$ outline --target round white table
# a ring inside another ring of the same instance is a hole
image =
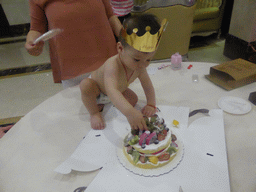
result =
[[[98,171],[86,173],[73,171],[70,174],[64,175],[52,171],[72,154],[82,139],[90,129],[89,115],[81,101],[79,88],[77,86],[62,91],[42,103],[22,118],[0,141],[0,192],[33,191],[49,191],[53,192],[68,191],[73,191],[77,188],[83,186],[88,186],[95,176],[97,175]],[[219,108],[217,103],[220,98],[224,96],[234,96],[247,100],[250,93],[256,91],[256,82],[230,91],[227,91],[217,86],[203,76],[209,74],[209,68],[215,64],[208,63],[184,62],[181,70],[173,71],[169,66],[160,70],[155,70],[162,65],[171,63],[155,63],[150,65],[149,70],[150,76],[154,85],[158,104],[189,107],[190,111],[201,108],[212,109]],[[252,104],[252,109],[249,113],[242,115],[233,115],[228,113],[224,113],[224,122],[227,152],[230,183],[231,192],[239,192],[243,191],[250,192],[256,191],[256,124],[256,106]],[[139,82],[137,80],[129,87],[138,94],[139,100],[145,101],[145,97]],[[190,123],[201,114],[188,118]],[[193,75],[198,75],[198,81],[192,81]],[[186,68],[190,65],[193,65],[190,69]]]

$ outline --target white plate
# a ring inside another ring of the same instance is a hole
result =
[[[41,41],[46,41],[50,39],[51,38],[52,38],[57,35],[63,31],[62,29],[53,29],[45,33],[39,37],[34,41],[34,45],[35,44]]]
[[[218,106],[224,111],[233,114],[244,114],[248,113],[251,109],[252,108],[250,103],[243,99],[237,97],[227,96],[225,97],[220,98],[218,102]]]

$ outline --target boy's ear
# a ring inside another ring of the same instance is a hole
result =
[[[124,48],[122,44],[120,43],[122,42],[118,42],[117,45],[117,52],[120,53],[124,50]]]

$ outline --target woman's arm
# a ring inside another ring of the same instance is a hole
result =
[[[30,20],[31,18],[30,26],[30,30],[41,32],[42,34],[48,31],[48,22],[45,13],[44,8],[45,10],[45,3],[42,2],[44,1],[29,0],[30,14]],[[46,2],[45,0],[44,2]]]
[[[25,46],[25,47],[29,54],[34,55],[32,56],[37,56],[41,54],[43,50],[44,42],[39,42],[38,44],[34,45],[34,41],[45,32],[47,31],[47,19],[45,15],[44,8],[43,10],[44,4],[40,4],[34,0],[29,0],[30,14],[31,23],[30,24],[30,30],[28,34],[27,35]]]

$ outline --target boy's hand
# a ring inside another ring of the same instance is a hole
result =
[[[150,117],[156,113],[157,111],[157,109],[153,106],[145,105],[147,106],[144,106],[142,110],[141,110],[143,115],[145,116]]]
[[[135,109],[131,114],[130,116],[127,116],[128,121],[132,129],[148,130],[146,124],[146,123],[143,116],[141,112]]]

